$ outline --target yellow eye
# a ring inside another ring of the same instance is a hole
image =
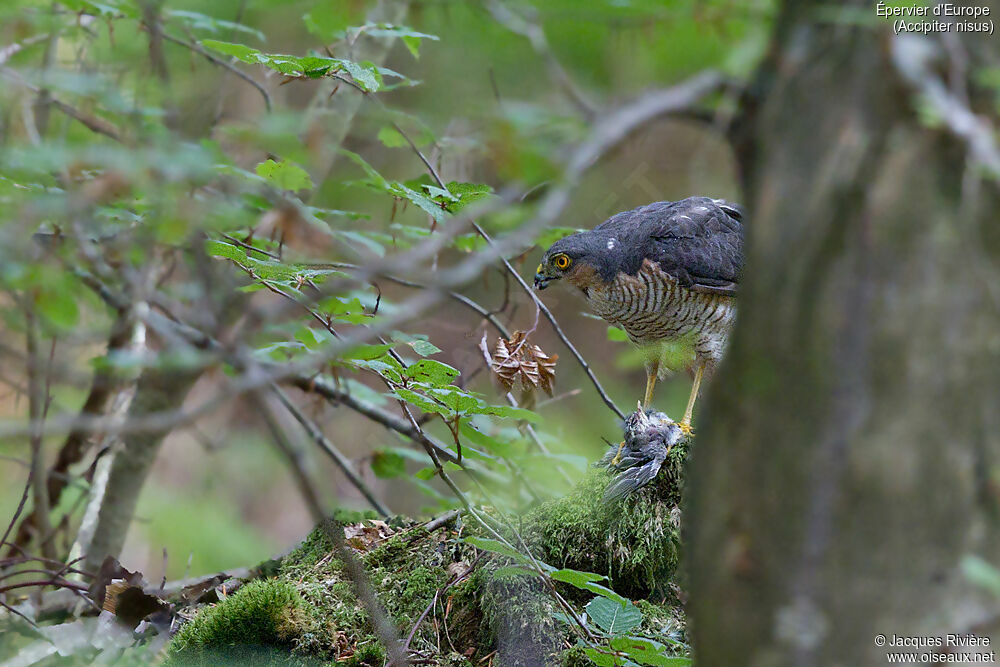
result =
[[[556,256],[553,260],[553,264],[557,269],[564,270],[568,268],[571,264],[571,260],[566,254],[561,254]]]

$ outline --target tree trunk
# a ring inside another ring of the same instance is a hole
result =
[[[874,27],[832,21],[820,3],[787,3],[779,18],[774,43],[751,92],[736,144],[745,173],[749,214],[746,275],[741,291],[739,319],[726,362],[710,388],[689,474],[686,520],[693,641],[699,665],[884,665],[888,648],[876,646],[877,635],[938,636],[971,631],[998,640],[998,602],[963,575],[963,559],[972,554],[1000,564],[1000,532],[995,467],[1000,456],[1000,239],[996,227],[996,180],[972,160],[990,155],[991,134],[961,137],[966,85],[975,111],[979,102],[974,77],[996,43],[990,36],[893,36],[885,24]],[[917,89],[942,93],[938,106],[928,115],[929,97],[916,97]],[[859,2],[856,11],[875,13],[875,8]],[[922,47],[933,48],[925,68]]]

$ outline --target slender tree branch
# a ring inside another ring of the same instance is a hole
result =
[[[275,395],[288,412],[298,421],[308,434],[337,465],[348,479],[362,494],[373,508],[384,517],[391,516],[389,511],[367,486],[354,469],[352,463],[326,438],[321,429],[298,408],[279,387],[275,386],[271,388]]]
[[[264,86],[249,75],[231,63],[215,56],[199,44],[173,36],[166,32],[161,30],[160,35],[163,39],[186,48],[200,55],[213,64],[232,73],[255,88],[262,95],[268,113],[272,112],[272,101],[270,95]]]
[[[486,6],[495,19],[513,33],[527,38],[537,54],[542,57],[551,76],[565,93],[569,99],[586,118],[592,118],[598,114],[598,109],[582,92],[556,57],[549,44],[544,31],[537,21],[531,21],[514,13],[501,0],[487,0]],[[491,77],[496,95],[495,80]]]
[[[61,111],[68,116],[76,120],[95,133],[105,136],[119,143],[125,143],[125,139],[119,130],[103,119],[85,113],[55,97],[50,95],[47,102]],[[7,67],[0,67],[0,72],[24,87],[39,95],[43,89],[27,81],[13,70]]]

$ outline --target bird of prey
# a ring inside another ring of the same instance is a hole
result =
[[[691,197],[675,202],[657,202],[615,215],[591,230],[561,238],[545,252],[534,278],[535,289],[544,289],[551,281],[562,279],[582,292],[593,311],[607,322],[622,327],[630,340],[644,349],[647,380],[642,408],[650,408],[657,376],[667,370],[662,362],[664,342],[680,342],[690,347],[694,361],[694,382],[680,427],[689,435],[694,405],[704,373],[711,372],[722,357],[736,313],[736,293],[743,263],[741,210],[730,202],[706,197]]]

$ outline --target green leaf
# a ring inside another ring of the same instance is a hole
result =
[[[169,18],[179,20],[196,30],[206,30],[213,33],[217,33],[225,31],[237,31],[249,34],[262,41],[266,40],[265,36],[261,31],[236,22],[220,19],[196,12],[181,10],[169,10],[165,11]]]
[[[225,242],[214,240],[207,240],[205,243],[205,251],[210,256],[219,257],[245,263],[247,256],[244,249]]]
[[[314,185],[308,173],[302,168],[297,165],[287,161],[277,162],[270,159],[257,165],[256,173],[280,189],[294,191],[306,189],[312,189]]]
[[[531,559],[517,550],[498,540],[487,538],[473,536],[465,537],[463,541],[476,547],[481,550],[507,557],[524,566],[534,569]],[[550,571],[555,569],[545,563],[537,562],[543,571]]]
[[[384,355],[378,359],[364,360],[353,360],[349,363],[356,368],[368,370],[393,383],[401,383],[403,368],[394,358],[388,355]]]
[[[294,338],[305,345],[307,349],[314,350],[328,344],[333,341],[333,336],[328,330],[304,326],[294,333]]]
[[[395,128],[391,126],[384,126],[379,131],[377,135],[378,140],[382,142],[386,146],[391,148],[402,147],[408,147],[408,144],[402,134]]]
[[[390,394],[390,395],[400,399],[418,408],[424,413],[440,414],[449,417],[453,414],[448,409],[429,398],[412,390],[403,388],[399,388]]]
[[[610,589],[595,582],[606,580],[606,577],[598,574],[569,569],[561,569],[549,574],[553,579],[567,583],[581,589],[593,592],[617,603],[624,607],[628,603],[627,599]]]
[[[446,184],[447,189],[457,201],[447,205],[447,210],[453,213],[457,212],[469,205],[487,198],[492,195],[493,189],[488,184],[464,183],[453,181]]]
[[[479,412],[481,401],[475,396],[457,387],[451,385],[443,386],[432,386],[421,383],[424,391],[456,413]]]
[[[361,64],[346,60],[342,60],[339,62],[359,86],[367,92],[375,92],[380,88],[382,81],[382,76],[372,64],[368,63]]]
[[[242,44],[226,42],[215,40],[202,40],[202,45],[207,48],[236,58],[248,64],[261,64],[264,62],[263,55],[259,50]]]
[[[499,456],[508,457],[512,452],[512,447],[510,443],[499,440],[488,435],[482,432],[466,421],[462,421],[459,428],[461,435],[478,447]]]
[[[385,450],[378,450],[374,453],[371,466],[376,477],[383,478],[392,478],[402,476],[406,471],[406,463],[404,458],[400,454],[393,451]]]
[[[421,37],[407,36],[403,36],[401,39],[414,58],[419,59],[419,49],[421,41]]]
[[[421,356],[427,356],[440,353],[441,349],[428,341],[419,339],[411,341],[406,344],[410,345],[414,352]]]
[[[514,418],[537,423],[541,420],[541,416],[527,409],[510,406],[486,406],[479,412],[482,414],[488,414],[503,418]]]
[[[343,359],[360,360],[373,360],[381,358],[394,345],[388,344],[362,344],[351,348],[343,354]]]
[[[429,359],[421,359],[407,368],[405,372],[407,376],[417,381],[436,386],[444,386],[448,385],[461,374],[458,370],[448,365],[438,361]]]
[[[586,612],[591,619],[606,632],[611,635],[624,635],[642,623],[642,615],[639,609],[628,600],[624,606],[617,601],[604,597],[597,597],[585,606]]]
[[[421,480],[427,481],[434,477],[437,473],[437,468],[432,466],[428,466],[421,469],[414,473],[414,477]]]
[[[588,658],[598,667],[621,667],[621,664],[616,656],[591,648],[585,648],[584,651]]]
[[[364,307],[359,298],[334,295],[322,300],[317,306],[317,310],[324,315],[334,320],[351,324],[358,324],[366,321],[371,318],[365,311]]]
[[[641,665],[648,665],[654,667],[687,667],[692,664],[692,660],[688,657],[667,655],[667,651],[673,650],[661,643],[640,637],[623,636],[613,638],[610,642],[610,649],[628,655],[630,659]]]

